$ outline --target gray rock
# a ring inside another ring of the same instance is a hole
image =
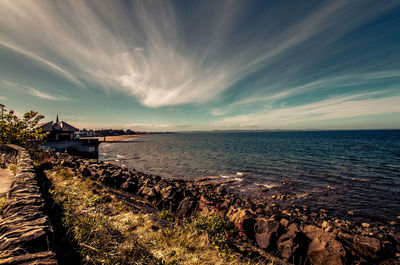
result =
[[[280,226],[279,222],[275,220],[268,220],[264,218],[260,218],[254,227],[256,241],[259,247],[265,249],[269,249],[274,248],[279,235],[278,234]]]
[[[336,240],[332,234],[312,225],[307,225],[302,228],[302,232],[311,240],[311,242],[308,248],[308,253],[307,251],[308,259],[311,264],[324,264],[328,265],[341,264],[345,264],[345,258],[346,254],[344,249],[341,243]]]

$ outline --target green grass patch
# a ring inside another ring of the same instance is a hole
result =
[[[175,221],[175,217],[174,213],[170,210],[166,209],[162,209],[159,213],[158,211],[158,217],[161,219],[163,219],[168,221],[173,222]]]
[[[194,218],[187,223],[187,228],[190,230],[205,232],[213,246],[220,251],[223,257],[228,257],[232,254],[232,250],[229,243],[237,236],[239,232],[234,225],[226,216],[219,212],[215,212],[206,216],[199,215]]]
[[[13,175],[15,175],[17,171],[17,164],[13,163],[11,164],[10,165],[9,163],[8,168]]]
[[[5,197],[1,197],[0,200],[0,215],[2,215],[4,210],[6,206],[6,199]]]

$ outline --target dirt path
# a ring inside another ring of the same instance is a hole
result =
[[[6,168],[0,168],[0,197],[4,197],[8,191],[11,185],[13,178],[13,174]]]

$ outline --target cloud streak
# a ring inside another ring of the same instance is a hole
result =
[[[62,100],[62,98],[53,96],[49,94],[42,92],[34,88],[30,87],[28,89],[28,93],[36,97],[40,98],[54,101],[58,101]]]
[[[70,99],[63,96],[55,96],[44,92],[32,87],[19,84],[5,80],[0,80],[0,82],[4,84],[7,87],[13,89],[17,89],[24,93],[31,95],[35,97],[47,100],[56,101],[69,101]]]
[[[400,113],[400,95],[388,97],[370,98],[377,93],[374,92],[370,93],[358,94],[327,99],[312,103],[293,107],[284,107],[277,109],[264,110],[256,113],[225,118],[217,121],[213,125],[222,128],[239,128],[243,125],[247,126],[254,125],[261,128],[271,128],[275,129],[282,128],[290,129],[301,128],[308,126],[313,122],[359,117],[363,116],[384,114],[393,113]]]

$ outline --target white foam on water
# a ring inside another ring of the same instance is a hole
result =
[[[371,180],[367,178],[351,178],[352,181],[367,182]]]
[[[219,177],[224,178],[233,178],[233,175],[219,175]]]
[[[269,189],[277,187],[279,185],[273,184],[269,184],[261,183],[257,183],[254,185],[263,186],[261,187],[271,188]]]
[[[235,181],[239,182],[243,181],[243,178],[236,177],[238,176],[236,175],[219,175],[219,177],[226,179],[231,179]]]

